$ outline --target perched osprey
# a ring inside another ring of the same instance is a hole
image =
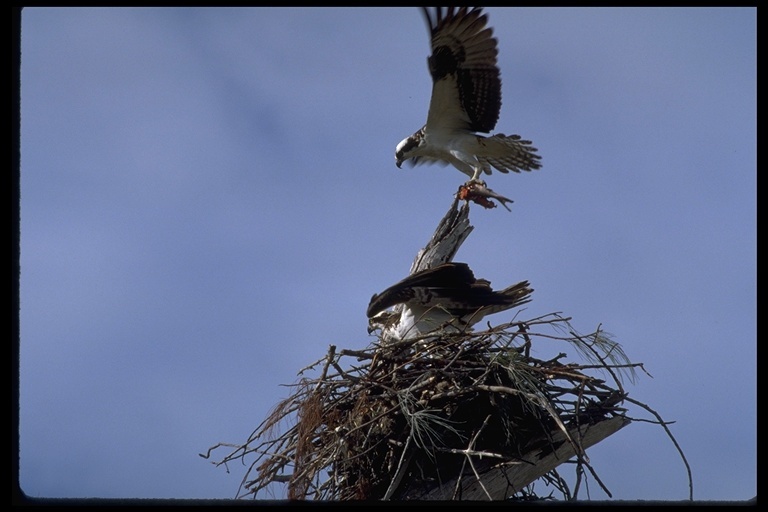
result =
[[[486,28],[487,16],[478,8],[461,7],[458,11],[448,7],[446,14],[438,7],[434,21],[426,8],[422,8],[430,31],[432,52],[428,59],[428,66],[433,82],[432,92],[426,125],[397,145],[395,158],[398,169],[405,160],[414,165],[425,163],[451,164],[476,182],[482,173],[491,174],[492,167],[503,173],[526,171],[540,168],[540,157],[529,140],[522,140],[520,136],[499,134],[487,137],[474,133],[479,132],[487,133],[493,130],[499,118],[501,103],[501,85],[500,72],[497,66],[497,41],[493,36],[492,28]]]
[[[457,331],[466,330],[488,315],[509,309],[529,302],[532,290],[526,280],[500,291],[493,291],[486,279],[475,279],[474,274],[466,263],[448,262],[411,275],[372,297],[367,310],[370,331],[381,329],[384,338],[390,340],[402,340],[418,337],[441,328]],[[393,311],[387,310],[396,305]]]

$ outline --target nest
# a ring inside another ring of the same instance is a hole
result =
[[[600,329],[588,335],[578,335],[566,318],[553,314],[522,322],[515,321],[479,332],[435,332],[425,337],[386,345],[380,338],[364,350],[338,350],[332,344],[326,356],[302,370],[290,396],[280,403],[242,446],[218,444],[208,451],[227,445],[236,449],[215,464],[219,465],[253,456],[237,496],[257,498],[276,493],[276,486],[286,486],[282,494],[290,499],[335,500],[426,499],[501,499],[516,500],[576,498],[584,474],[592,476],[610,497],[588,459],[584,449],[630,423],[623,405],[628,398],[621,383],[643,365],[630,363],[618,343]],[[544,361],[531,356],[532,345],[554,341],[576,349],[588,363],[567,362],[565,353]],[[567,460],[575,470],[573,489],[555,468]],[[538,495],[534,483],[543,484],[547,493]],[[320,374],[313,378],[304,376],[309,370]]]

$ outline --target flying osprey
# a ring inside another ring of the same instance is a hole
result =
[[[411,275],[372,297],[367,310],[370,331],[381,328],[383,337],[388,340],[403,340],[418,337],[441,328],[456,331],[466,330],[488,315],[509,309],[529,302],[532,290],[526,280],[500,291],[491,290],[490,282],[484,279],[475,279],[474,274],[466,263],[448,262]],[[395,305],[394,311],[387,310]]]
[[[394,158],[399,169],[406,160],[412,165],[430,163],[451,164],[477,183],[481,173],[491,174],[492,167],[503,173],[526,171],[540,168],[540,157],[531,142],[516,135],[507,136],[500,133],[487,138],[474,132],[490,133],[498,121],[501,104],[501,85],[500,72],[497,66],[497,41],[493,36],[492,28],[486,28],[487,16],[478,8],[461,7],[458,11],[448,7],[446,14],[438,7],[434,21],[426,7],[422,8],[430,31],[432,52],[428,59],[428,66],[433,82],[432,94],[426,124],[418,131],[398,144]]]

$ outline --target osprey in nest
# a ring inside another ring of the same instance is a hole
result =
[[[430,31],[432,52],[428,59],[428,66],[433,82],[432,92],[426,124],[418,131],[398,144],[395,155],[396,164],[399,168],[404,161],[414,165],[426,163],[450,164],[471,178],[471,182],[479,182],[480,173],[491,174],[492,167],[503,173],[526,171],[540,168],[540,157],[531,142],[516,135],[508,136],[500,133],[487,137],[474,132],[488,133],[494,129],[499,117],[501,104],[501,85],[500,72],[497,66],[497,42],[490,27],[486,28],[487,18],[480,8],[463,7],[457,10],[449,7],[445,13],[437,7],[434,20],[426,8],[422,8]]]
[[[449,262],[413,274],[372,297],[367,310],[369,321],[369,332],[380,328],[384,338],[390,340],[403,340],[417,337],[442,328],[457,332],[469,329],[485,316],[512,308],[529,302],[532,291],[527,280],[500,291],[493,291],[488,280],[476,278],[467,263]]]

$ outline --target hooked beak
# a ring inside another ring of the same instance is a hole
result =
[[[405,159],[403,157],[403,151],[399,150],[395,152],[395,162],[397,167],[400,168]]]

